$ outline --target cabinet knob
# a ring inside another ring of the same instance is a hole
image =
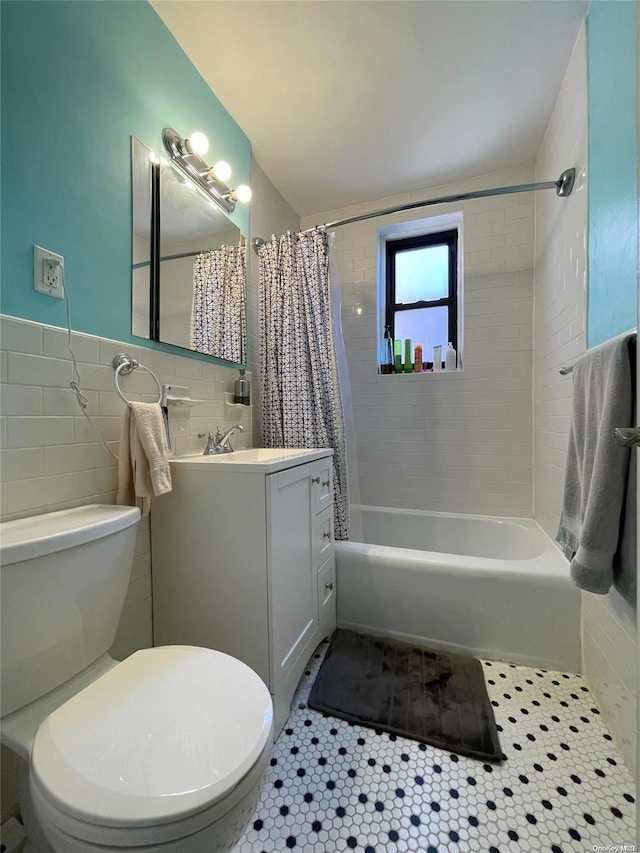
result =
[[[320,477],[318,476],[316,477],[312,477],[311,480],[312,483],[319,484],[320,482]]]
[[[331,536],[331,533],[329,532],[324,532],[323,534],[323,538],[330,540]]]
[[[325,584],[325,589],[332,590],[333,590],[333,582],[329,582]]]
[[[330,483],[330,482],[328,479],[327,481],[323,481],[322,484],[324,486],[329,487]]]

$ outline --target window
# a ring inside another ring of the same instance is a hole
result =
[[[423,345],[423,361],[431,361],[434,346],[441,345],[443,361],[448,341],[458,350],[458,230],[454,229],[400,239],[389,239],[385,240],[386,252],[386,303],[385,322],[389,327],[393,339],[410,339],[414,346],[417,342]]]

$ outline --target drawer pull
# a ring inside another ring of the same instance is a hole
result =
[[[311,480],[312,483],[319,484],[320,482],[320,477],[318,476],[316,477],[312,477]]]
[[[330,483],[330,481],[329,480],[321,482],[323,483],[321,484],[326,487],[329,487]]]
[[[333,590],[333,582],[329,582],[325,584],[325,589],[330,590],[330,591]]]
[[[324,532],[323,534],[323,538],[330,540],[331,536],[331,533],[329,532]]]

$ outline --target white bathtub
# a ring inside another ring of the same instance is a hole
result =
[[[580,593],[570,581],[567,562],[535,521],[527,520],[359,506],[351,508],[354,530],[362,530],[363,542],[336,542],[338,626],[470,655],[568,671],[580,670]]]

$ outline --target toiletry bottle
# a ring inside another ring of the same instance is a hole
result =
[[[457,356],[456,351],[453,347],[452,342],[448,342],[448,345],[445,357],[445,368],[447,371],[456,370],[457,364]]]
[[[239,403],[245,405],[250,405],[250,383],[245,374],[245,369],[240,369],[239,373],[239,377],[234,384],[234,403]]]
[[[442,345],[437,345],[433,347],[433,371],[438,372],[442,370]]]
[[[394,373],[402,373],[402,341],[397,338],[394,342]]]
[[[423,349],[422,344],[416,344],[414,350],[414,372],[422,372],[422,361]]]
[[[412,343],[411,339],[405,339],[405,348],[404,371],[405,373],[409,373],[413,372],[412,349]]]
[[[394,356],[392,339],[391,338],[389,325],[385,325],[383,345],[383,357],[381,367],[381,374],[390,374],[394,372]]]

